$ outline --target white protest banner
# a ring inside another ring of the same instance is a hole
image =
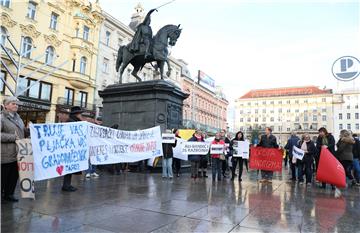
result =
[[[163,133],[162,136],[162,143],[171,143],[171,144],[175,143],[175,134],[167,134]]]
[[[161,131],[159,126],[148,129],[135,131],[126,131],[113,129],[89,123],[89,152],[91,164],[97,165],[100,164],[109,164],[133,162],[163,156]]]
[[[210,154],[223,154],[224,152],[225,146],[222,144],[211,144],[210,149]]]
[[[77,172],[87,170],[89,166],[88,159],[89,161],[88,132],[87,122],[73,122],[69,123],[30,124],[31,141],[34,159],[34,167],[35,181],[43,180]]]
[[[297,146],[293,146],[293,151],[292,153],[294,158],[301,160],[302,160],[305,154],[305,151],[301,150],[302,149],[295,147]]]
[[[177,140],[176,146],[177,147],[173,148],[173,157],[176,158],[183,160],[188,160],[188,155],[182,152],[182,149],[185,142],[186,144],[186,141],[180,138],[175,139]]]
[[[249,159],[249,155],[250,145],[248,141],[234,141],[233,148],[233,157],[242,157],[244,159]]]
[[[206,142],[200,142],[188,141],[184,143],[182,149],[182,153],[186,154],[197,155],[204,155],[208,154],[210,146],[210,144]]]
[[[16,140],[16,143],[18,148],[18,152],[17,156],[19,176],[21,195],[22,198],[30,198],[35,199],[34,175],[34,164],[33,153],[30,139],[19,139],[21,140]]]

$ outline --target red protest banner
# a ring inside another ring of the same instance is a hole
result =
[[[274,171],[282,171],[283,150],[281,150],[274,148],[252,147],[251,146],[250,153],[250,163],[249,165],[251,169],[263,170]]]

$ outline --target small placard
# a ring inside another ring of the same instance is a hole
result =
[[[210,154],[223,154],[224,152],[224,145],[222,144],[211,144],[210,150]]]
[[[163,133],[162,136],[162,143],[175,143],[175,134],[171,134]]]

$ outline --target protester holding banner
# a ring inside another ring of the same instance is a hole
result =
[[[297,180],[296,173],[297,165],[296,167],[296,162],[297,161],[293,162],[293,147],[297,145],[299,143],[300,139],[296,134],[297,133],[293,132],[291,133],[291,137],[288,139],[287,144],[286,144],[284,149],[288,151],[289,156],[289,160],[291,172],[291,176],[290,180],[294,182]]]
[[[69,118],[67,122],[77,122],[82,121],[82,115],[81,115],[84,111],[81,107],[77,106],[73,106],[70,111]],[[62,190],[66,192],[73,192],[77,190],[76,188],[71,185],[72,174],[67,174],[64,176]]]
[[[17,160],[17,152],[15,140],[25,138],[25,127],[23,122],[18,113],[17,114],[19,100],[15,97],[4,97],[3,104],[4,108],[1,114],[1,185],[2,201],[16,202],[19,200],[14,197],[14,193],[19,175],[18,173]]]
[[[221,140],[223,140],[225,144],[226,148],[226,152],[225,155],[226,159],[221,161],[222,165],[222,174],[225,179],[226,177],[226,172],[228,169],[229,168],[228,163],[228,158],[231,156],[230,151],[230,146],[231,142],[229,138],[228,138],[226,134],[226,130],[224,129],[222,130],[221,131]]]
[[[262,135],[259,143],[258,146],[266,148],[277,148],[279,147],[277,143],[276,137],[273,135],[272,134],[272,130],[270,127],[266,127],[265,131],[265,135]],[[261,174],[262,180],[261,178],[260,183],[262,183],[267,182],[272,183],[273,171],[271,171],[261,170]]]
[[[357,134],[354,134],[352,135],[355,141],[355,144],[353,146],[353,161],[354,175],[356,179],[358,187],[359,185],[360,187],[360,166],[359,162],[360,156],[360,141]]]
[[[323,147],[327,148],[334,156],[335,154],[335,140],[332,134],[330,133],[328,133],[327,129],[323,127],[321,127],[318,131],[319,133],[316,144],[317,151],[318,153],[316,157],[315,156],[316,167],[316,171],[318,168],[320,159],[321,149]],[[326,188],[326,183],[322,183],[322,188]],[[332,185],[332,189],[335,189],[335,186]]]
[[[239,165],[239,172],[238,179],[240,183],[242,181],[243,163],[243,158],[241,157],[237,157],[233,156],[232,159],[232,175],[231,180],[233,181],[235,178],[235,173],[237,165],[238,163]],[[235,137],[231,142],[231,147],[233,151],[235,141],[244,141],[244,137],[243,132],[240,131],[236,133]]]
[[[176,141],[175,139],[175,143],[162,143],[163,152],[162,165],[162,177],[164,178],[168,178],[172,179],[173,177],[172,165],[173,157],[173,148],[176,147]],[[170,131],[166,133],[171,133],[171,131]]]
[[[353,146],[355,143],[355,141],[349,132],[349,131],[345,130],[341,130],[340,133],[340,138],[336,145],[337,147],[336,156],[337,158],[343,166],[345,170],[347,178],[351,181],[351,185],[355,185],[357,183],[356,182],[352,174],[353,154]]]
[[[303,184],[304,180],[303,176],[305,171],[306,180],[306,184],[309,186],[311,185],[313,173],[312,175],[312,168],[313,160],[317,153],[317,151],[316,147],[309,134],[304,134],[301,141],[299,141],[298,146],[301,150],[305,152],[302,160],[298,160],[298,181],[300,185]]]
[[[181,159],[173,157],[173,166],[176,176],[179,177],[180,175],[181,163]],[[174,133],[176,138],[181,138],[179,134],[179,130],[177,129],[173,129],[173,135]]]
[[[225,156],[224,155],[224,147],[223,149],[223,153],[221,154],[211,154],[211,156],[212,162],[211,160],[212,168],[212,181],[215,181],[216,179],[216,173],[217,175],[217,180],[220,181],[221,181],[221,168],[220,163],[221,165],[222,160],[220,160],[221,155]],[[222,140],[219,132],[217,132],[215,136],[214,142],[213,140],[211,143],[213,145],[221,145],[225,146],[225,142]]]
[[[189,162],[190,160],[191,166],[191,178],[192,178],[196,179],[198,176],[199,165],[201,158],[201,156],[205,156],[203,155],[193,155],[189,154],[188,157]],[[200,129],[197,129],[193,136],[187,141],[204,142],[204,137],[203,139],[202,133]]]

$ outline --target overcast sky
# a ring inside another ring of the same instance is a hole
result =
[[[334,61],[341,56],[350,55],[360,58],[360,27],[359,18],[360,6],[359,1],[307,1],[293,0],[263,1],[251,0],[246,1],[224,0],[178,0],[162,8],[152,14],[152,24],[154,33],[162,26],[166,24],[182,24],[183,31],[176,46],[172,48],[172,56],[183,59],[188,62],[193,76],[199,68],[215,79],[216,83],[224,88],[226,95],[230,102],[252,89],[307,85],[327,86],[333,88],[344,86],[343,82],[339,84],[332,75],[331,68]],[[169,1],[149,0],[144,1],[134,0],[99,0],[102,8],[124,23],[129,24],[131,16],[137,3],[141,2],[146,11]],[[345,86],[360,85],[360,77],[354,82],[347,83]]]

